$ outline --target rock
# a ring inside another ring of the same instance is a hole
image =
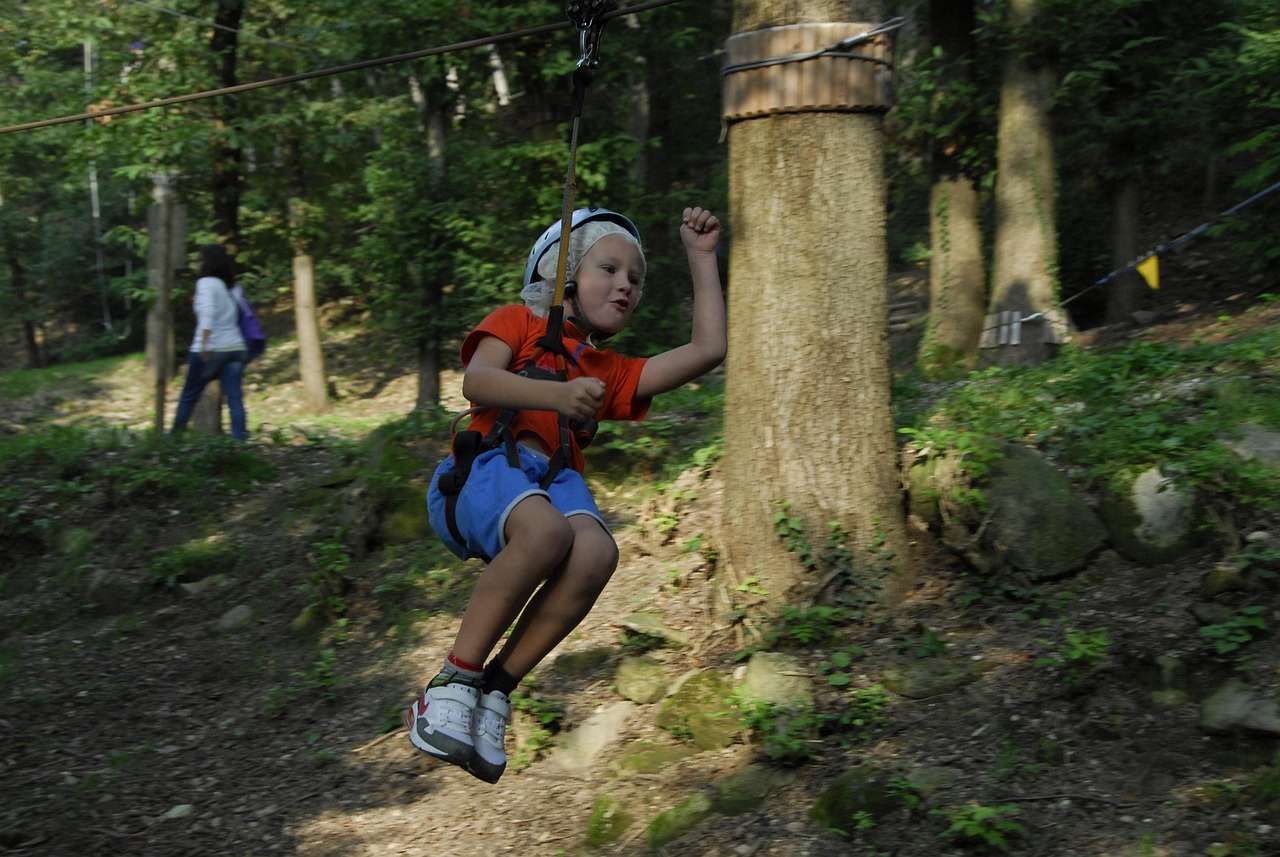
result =
[[[126,577],[110,569],[100,568],[94,570],[86,587],[83,609],[94,615],[105,616],[126,613],[138,606],[142,599],[142,588],[139,583]]]
[[[620,702],[600,708],[575,729],[560,735],[558,748],[554,755],[557,762],[568,770],[581,772],[591,767],[603,751],[616,740],[623,726],[636,710],[636,706],[629,702]]]
[[[1280,432],[1254,423],[1246,423],[1239,425],[1233,436],[1218,439],[1222,444],[1246,461],[1253,461],[1272,468],[1280,468]]]
[[[1202,582],[1201,595],[1207,599],[1211,599],[1228,592],[1246,590],[1247,585],[1244,573],[1239,567],[1231,563],[1219,563],[1206,573]]]
[[[914,660],[903,660],[888,664],[883,669],[884,686],[893,692],[911,699],[924,699],[952,692],[975,681],[985,672],[991,669],[993,665],[986,661],[977,661],[961,658],[931,658]]]
[[[185,582],[178,584],[179,591],[190,597],[197,597],[211,590],[228,586],[230,581],[226,574],[218,573],[190,582]]]
[[[718,787],[714,801],[715,809],[726,815],[738,815],[761,808],[769,796],[781,786],[793,780],[794,775],[761,764],[753,763],[735,772]]]
[[[1142,472],[1124,492],[1106,492],[1099,508],[1103,523],[1115,548],[1128,559],[1150,566],[1170,561],[1186,553],[1197,542],[1195,498],[1192,493],[1175,485],[1173,481],[1163,475],[1157,466]]]
[[[295,634],[304,635],[318,632],[328,624],[323,605],[317,603],[313,603],[306,606],[290,623],[290,631]]]
[[[739,695],[745,702],[765,702],[789,708],[813,707],[814,695],[809,676],[799,661],[792,656],[776,652],[758,652],[752,656],[748,663],[742,683],[739,688]]]
[[[615,798],[607,796],[599,796],[594,803],[588,823],[587,843],[589,847],[596,848],[617,840],[634,820],[623,803]]]
[[[677,806],[659,814],[649,824],[647,841],[650,849],[655,851],[664,845],[671,842],[687,833],[713,811],[712,799],[701,793],[696,793]]]
[[[1186,705],[1189,700],[1187,692],[1183,690],[1170,688],[1168,689],[1151,691],[1150,697],[1153,704],[1156,708],[1169,710],[1173,710]]]
[[[664,744],[651,741],[642,740],[628,743],[622,753],[609,761],[608,768],[615,776],[624,777],[639,774],[655,774],[670,765],[696,754],[699,750],[687,744]]]
[[[1010,444],[1003,449],[1003,456],[993,463],[983,491],[988,500],[990,517],[981,546],[982,552],[991,557],[990,567],[1009,566],[1024,573],[1032,581],[1055,579],[1080,570],[1105,543],[1106,531],[1091,508],[1078,496],[1064,476],[1032,450]]]
[[[683,647],[689,642],[687,633],[669,627],[662,622],[659,614],[651,612],[642,611],[626,616],[617,623],[625,632],[662,641],[664,645],[675,647]]]
[[[1201,729],[1213,733],[1225,733],[1238,731],[1259,732],[1271,735],[1280,735],[1280,698],[1273,694],[1264,696],[1238,679],[1230,679],[1202,704],[1200,722]]]
[[[697,672],[688,676],[662,705],[656,719],[656,724],[680,740],[689,742],[700,751],[723,748],[732,745],[739,732],[739,725],[735,717],[726,716],[726,699],[730,696],[731,688],[727,681],[716,673]]]
[[[913,789],[918,792],[921,798],[926,799],[939,791],[949,787],[958,781],[963,774],[960,770],[948,767],[926,767],[913,770],[907,774],[906,779]]]
[[[668,683],[664,666],[651,656],[625,656],[619,665],[615,680],[615,688],[620,696],[640,704],[651,704],[660,701],[666,694]]]
[[[219,619],[217,623],[218,630],[223,631],[237,630],[247,626],[253,620],[253,611],[250,606],[242,604],[232,608],[224,613]]]
[[[903,806],[901,799],[890,792],[888,778],[869,765],[861,765],[840,774],[819,798],[810,812],[810,817],[823,829],[836,830],[848,836],[858,829],[863,814],[879,818]]]
[[[557,656],[545,672],[549,675],[554,675],[568,677],[579,677],[600,670],[609,660],[613,655],[615,650],[610,647],[597,647],[581,651],[563,653]]]

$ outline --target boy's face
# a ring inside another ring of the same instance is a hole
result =
[[[638,297],[638,288],[643,276],[643,262],[640,252],[635,246],[620,235],[610,234],[599,239],[585,255],[576,273],[578,309],[585,315],[588,322],[602,332],[615,333],[625,325],[634,310]]]

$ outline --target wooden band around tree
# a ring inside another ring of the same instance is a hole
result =
[[[834,22],[783,26],[735,34],[727,40],[723,91],[725,119],[729,122],[779,113],[812,112],[886,112],[892,104],[892,36],[885,33],[817,57],[790,60],[832,47],[843,40],[871,30],[874,24]]]

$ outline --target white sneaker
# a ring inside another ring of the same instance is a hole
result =
[[[511,708],[507,695],[495,690],[481,695],[473,713],[471,736],[474,750],[467,770],[479,779],[489,783],[496,783],[502,775],[506,766],[505,739],[506,729],[511,717]]]
[[[462,683],[455,682],[426,687],[421,696],[407,711],[404,718],[409,730],[409,737],[414,746],[433,756],[466,768],[473,753],[474,744],[471,736],[474,710],[479,698],[479,689]]]

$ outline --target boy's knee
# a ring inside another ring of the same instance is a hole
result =
[[[546,509],[535,515],[512,515],[508,522],[507,535],[507,545],[516,545],[531,555],[547,560],[550,568],[560,563],[574,545],[575,535],[569,520],[553,508],[548,506],[549,513]]]
[[[618,565],[619,553],[617,546],[611,535],[598,526],[589,526],[579,530],[574,542],[574,554],[582,560],[583,565],[593,577],[598,579],[601,586],[608,582]],[[597,524],[593,519],[592,524]]]

